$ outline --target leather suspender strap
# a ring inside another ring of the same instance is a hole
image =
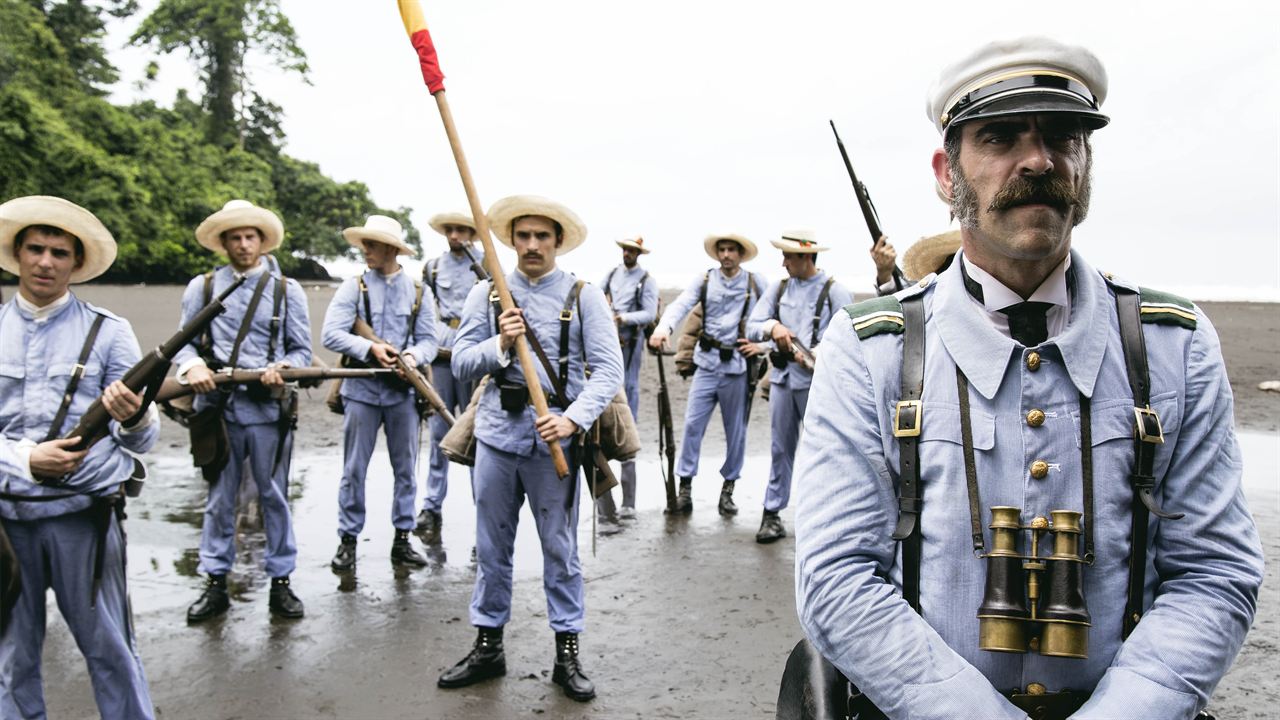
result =
[[[820,339],[821,322],[823,315],[823,305],[831,305],[830,291],[834,281],[834,277],[829,277],[823,287],[815,305],[815,313],[812,322],[811,336],[809,346],[811,349],[817,347]]]
[[[751,300],[753,290],[759,297],[759,292],[753,274],[748,271],[748,279],[743,308],[740,315],[740,319],[738,327],[738,338],[746,338],[746,322],[752,305]]]
[[[780,314],[780,305],[786,289],[789,282],[789,278],[785,278],[780,281],[778,289],[774,300],[775,306],[772,319],[779,322],[781,321]]]
[[[368,288],[362,276],[357,277],[359,291],[362,299],[365,313],[365,321],[373,328],[373,321],[371,307],[371,303]],[[358,316],[358,307],[357,314]]]
[[[978,481],[972,436],[972,425],[970,409],[969,383],[961,368],[957,364],[956,373],[962,440],[962,446],[970,511],[972,547],[975,554],[981,557],[985,550],[985,541],[981,522]]]
[[[894,421],[894,433],[899,441],[900,466],[899,479],[899,515],[893,538],[902,543],[903,566],[902,571],[903,595],[912,608],[920,613],[919,588],[921,553],[921,537],[920,516],[922,509],[922,491],[919,472],[919,451],[918,442],[922,424],[922,398],[925,354],[925,323],[922,295],[915,295],[901,300],[904,318],[903,357],[901,376],[901,399],[897,405]]]
[[[611,282],[616,271],[616,266],[610,270],[605,279],[603,288],[605,296],[612,311],[612,303],[613,301],[611,289]]]
[[[707,313],[707,299],[710,271],[710,270],[705,272],[699,295],[699,302],[702,308],[704,320],[704,326]]]
[[[227,367],[235,369],[242,344],[248,333],[264,292],[266,284],[270,279],[270,273],[264,270],[261,277],[256,286],[247,308],[233,345],[228,361]]]
[[[564,397],[565,389],[560,380],[559,375],[550,360],[537,337],[536,333],[527,327],[525,335],[531,349],[539,361],[552,386],[553,391],[558,397]],[[490,293],[490,299],[491,307],[495,315],[495,333],[497,326],[497,315],[501,313],[501,306],[495,291]],[[513,305],[517,306],[513,297]]]
[[[560,314],[559,358],[558,356],[560,389],[556,389],[561,401],[567,407],[568,399],[564,392],[567,388],[569,361],[570,329],[578,297],[584,282],[578,279],[573,285],[566,297],[565,303]]]
[[[73,369],[64,392],[62,401],[43,441],[49,441],[58,437],[65,421],[80,381],[84,374],[85,366],[88,361],[105,316],[97,314],[90,328],[76,364]]]
[[[286,285],[285,279],[282,275],[276,282],[273,297],[273,310],[269,328],[269,333],[267,359],[268,364],[274,363],[276,355],[276,348],[277,336],[282,324],[282,307],[287,308],[285,291]]]

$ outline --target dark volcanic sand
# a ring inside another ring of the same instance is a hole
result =
[[[431,552],[431,567],[412,573],[393,571],[386,557],[391,542],[386,456],[375,456],[368,485],[369,524],[361,538],[359,580],[343,583],[327,569],[336,541],[336,492],[341,460],[341,418],[324,410],[322,389],[305,396],[291,488],[300,553],[293,584],[307,605],[307,619],[293,623],[271,620],[266,607],[267,581],[261,571],[262,534],[248,527],[241,534],[232,610],[225,618],[189,629],[183,612],[200,590],[194,567],[205,487],[188,462],[186,437],[169,421],[150,460],[153,476],[145,494],[129,506],[129,573],[141,653],[159,716],[169,718],[773,717],[778,679],[787,654],[800,634],[794,611],[792,539],[764,547],[753,542],[768,468],[767,404],[757,399],[753,410],[746,467],[737,498],[743,513],[729,521],[717,516],[714,505],[724,441],[718,418],[713,419],[695,492],[695,513],[689,520],[666,520],[656,450],[656,369],[649,359],[642,379],[641,517],[619,534],[599,538],[598,554],[592,557],[589,513],[579,525],[589,614],[582,642],[585,666],[601,696],[586,706],[567,700],[549,680],[554,645],[546,621],[536,537],[527,510],[519,529],[513,618],[507,629],[508,677],[462,690],[438,691],[435,676],[466,653],[474,637],[466,615],[474,575],[467,562],[473,520],[465,470],[453,468],[443,548]],[[1268,577],[1273,578],[1280,550],[1277,487],[1280,394],[1256,390],[1259,381],[1279,378],[1280,326],[1274,304],[1204,303],[1220,334],[1236,397],[1236,418],[1245,444],[1248,493],[1266,548]],[[1277,689],[1280,599],[1270,578],[1262,592],[1257,621],[1236,664],[1220,685],[1212,706],[1222,718],[1264,718],[1280,699]],[[45,683],[51,718],[95,717],[96,713],[83,662],[60,618],[52,611],[45,655]],[[80,287],[79,295],[129,317],[144,347],[152,347],[176,325],[181,287]],[[314,338],[333,288],[308,286]],[[688,385],[669,369],[669,380],[679,428]]]

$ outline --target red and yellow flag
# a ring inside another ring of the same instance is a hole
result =
[[[417,52],[424,80],[430,92],[434,93],[444,90],[444,75],[440,69],[435,48],[418,0],[398,0],[399,10],[411,43]]]

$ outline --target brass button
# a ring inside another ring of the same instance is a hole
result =
[[[1027,685],[1026,690],[1026,694],[1031,695],[1043,695],[1047,692],[1047,688],[1042,684],[1033,682]]]
[[[1039,409],[1031,409],[1026,416],[1026,421],[1029,426],[1035,428],[1042,426],[1045,420],[1045,413]]]
[[[1034,351],[1027,354],[1025,361],[1028,369],[1033,372],[1037,371],[1040,368],[1041,360],[1039,353]]]
[[[1049,469],[1048,463],[1042,460],[1035,460],[1030,467],[1030,473],[1033,478],[1038,480],[1046,477]]]

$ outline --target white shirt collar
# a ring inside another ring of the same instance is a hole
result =
[[[965,257],[965,268],[971,279],[979,284],[983,290],[983,305],[990,312],[996,312],[1015,304],[1023,302],[1023,298],[970,260]],[[1051,272],[1048,276],[1027,300],[1047,303],[1065,308],[1069,307],[1070,301],[1066,278],[1067,271],[1070,267],[1071,258],[1069,253]]]
[[[555,268],[536,278],[530,277],[517,267],[514,272],[524,279],[530,287],[535,287],[555,274]]]
[[[37,306],[26,299],[19,292],[14,295],[18,304],[19,309],[30,315],[35,322],[44,322],[58,310],[69,302],[71,298],[71,294],[68,290],[62,296],[42,307]]]
[[[228,265],[229,268],[233,276],[237,277],[242,276],[246,278],[250,278],[255,277],[266,270],[269,264],[260,257],[257,264],[252,268],[242,274],[235,270],[234,266]]]

